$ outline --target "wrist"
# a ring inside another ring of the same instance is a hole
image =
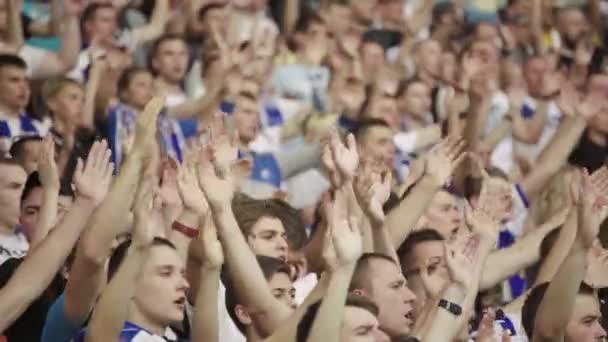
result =
[[[80,208],[94,210],[97,206],[98,205],[93,199],[80,195],[76,194],[74,201],[74,205],[79,207]]]
[[[198,237],[199,233],[199,228],[194,225],[188,225],[181,222],[181,217],[180,220],[174,221],[172,225],[172,230],[179,232],[185,236],[192,239]]]
[[[454,283],[449,284],[445,290],[441,298],[453,303],[462,303],[466,295],[467,290],[465,285],[456,282],[452,282]]]

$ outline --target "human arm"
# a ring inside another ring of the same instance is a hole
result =
[[[231,204],[234,190],[234,180],[229,166],[237,159],[236,141],[229,142],[229,138],[223,134],[215,137],[215,141],[210,144],[209,151],[201,153],[198,171],[200,183],[210,206],[224,252],[226,265],[229,271],[229,275],[233,281],[239,301],[253,312],[252,318],[260,324],[263,335],[268,335],[274,331],[290,316],[290,310],[273,296],[263,275],[254,255],[238,225],[233,213]],[[227,145],[224,149],[223,145]]]
[[[142,265],[147,256],[154,237],[150,219],[154,206],[154,194],[156,185],[153,178],[143,179],[139,187],[135,211],[135,223],[131,242],[126,258],[119,267],[116,273],[105,288],[96,304],[92,317],[87,327],[86,342],[105,341],[115,340],[120,334],[127,319],[132,300],[136,290],[136,281],[141,271]]]
[[[25,44],[24,35],[22,21],[21,17],[22,13],[22,7],[21,0],[6,0],[6,19],[7,31],[6,42],[10,49],[17,51]]]
[[[59,173],[54,159],[55,153],[55,144],[51,137],[47,136],[44,140],[39,152],[38,165],[38,172],[43,191],[42,196],[42,202],[37,222],[30,240],[30,250],[34,250],[47,236],[50,230],[55,223],[57,214],[58,202],[60,187]]]
[[[0,331],[3,331],[14,322],[47,287],[63,265],[71,250],[94,210],[106,195],[112,172],[112,165],[109,161],[110,153],[105,142],[96,142],[93,146],[85,165],[80,159],[74,177],[74,183],[76,187],[76,198],[70,210],[63,219],[49,235],[22,263],[11,278],[5,287],[0,290]]]
[[[108,71],[108,65],[105,56],[97,56],[93,62],[85,88],[85,99],[82,118],[80,126],[89,130],[95,130],[95,103],[100,84],[104,76]]]
[[[464,146],[464,142],[459,138],[449,137],[443,141],[425,156],[425,169],[424,174],[420,180],[415,184],[408,196],[403,199],[397,208],[388,213],[385,223],[390,233],[393,244],[395,248],[401,245],[407,237],[427,208],[437,191],[448,182],[454,170],[462,161],[465,155],[463,152]]]
[[[419,151],[433,145],[441,140],[441,129],[440,125],[433,124],[426,127],[406,132],[399,132],[395,134],[394,139],[395,145],[404,152],[411,153]]]
[[[324,254],[327,260],[335,260],[329,265],[330,279],[326,294],[317,313],[309,335],[306,341],[311,342],[336,341],[340,340],[340,329],[348,290],[357,262],[363,251],[361,235],[355,218],[347,219],[348,212],[346,203],[338,203],[345,200],[337,191],[336,200],[331,206],[331,216]]]
[[[79,18],[84,6],[83,2],[78,0],[65,0],[63,3],[64,8],[63,15],[64,15],[60,33],[61,45],[58,52],[46,52],[44,62],[40,66],[32,72],[32,78],[37,79],[43,79],[63,74],[73,68],[77,64],[81,46],[81,36],[80,31]]]
[[[192,342],[219,342],[219,323],[217,306],[209,304],[218,302],[218,291],[220,280],[221,267],[224,262],[224,257],[222,247],[217,236],[217,231],[214,225],[210,221],[210,224],[202,228],[199,238],[192,242],[200,245],[203,257],[200,274],[200,281],[195,304],[195,310],[192,337]]]
[[[508,248],[497,250],[490,254],[486,262],[482,275],[480,286],[481,291],[490,289],[508,277],[529,267],[539,260],[541,243],[548,234],[559,227],[565,222],[570,210],[567,208],[558,213],[546,222],[531,232],[516,241],[513,245]]]
[[[143,44],[156,39],[163,34],[170,15],[169,0],[156,0],[155,3],[154,9],[151,16],[150,22],[141,27],[134,29],[132,33],[134,42],[134,46],[139,46]]]
[[[576,297],[580,286],[584,279],[587,267],[587,253],[597,238],[601,221],[605,219],[607,210],[604,195],[595,189],[590,176],[585,171],[580,173],[578,179],[572,183],[571,187],[577,212],[577,229],[575,241],[571,247],[567,256],[559,268],[555,276],[549,284],[538,309],[534,324],[534,335],[531,341],[546,340],[561,340],[573,312]]]
[[[552,139],[541,153],[536,162],[536,167],[532,168],[531,172],[524,178],[520,184],[523,191],[529,199],[534,198],[542,189],[554,174],[566,163],[567,159],[576,145],[584,131],[588,121],[596,115],[603,107],[604,99],[594,95],[588,96],[579,101],[574,90],[567,85],[562,88],[562,96],[559,102],[559,107],[563,111],[565,116]]]
[[[124,231],[124,222],[131,209],[145,159],[154,157],[150,154],[150,144],[155,143],[156,125],[157,118],[164,102],[158,98],[152,100],[141,114],[137,117],[135,142],[132,151],[126,159],[115,180],[106,199],[94,214],[87,228],[81,237],[65,291],[65,315],[72,321],[81,324],[87,319],[97,297],[101,286],[105,280],[105,263],[111,249],[115,237]]]

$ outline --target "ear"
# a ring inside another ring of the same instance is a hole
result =
[[[250,325],[252,324],[252,320],[248,312],[247,308],[242,305],[236,305],[235,310],[236,317],[238,318],[239,322],[245,325]]]
[[[354,289],[352,292],[352,294],[359,296],[366,297],[368,296],[367,292],[365,290],[361,289]]]

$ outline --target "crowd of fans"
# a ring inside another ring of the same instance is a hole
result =
[[[54,0],[42,1],[0,0],[0,342],[132,341],[253,342],[526,341],[605,342],[608,328],[608,53],[608,1],[497,0],[335,0]]]

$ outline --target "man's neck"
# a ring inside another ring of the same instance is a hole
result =
[[[127,321],[140,327],[159,336],[164,336],[165,331],[166,327],[160,324],[156,324],[151,320],[147,319],[143,314],[139,312],[136,308],[135,310],[130,310]],[[135,307],[136,306],[133,302],[133,303]]]
[[[12,108],[2,103],[0,103],[0,119],[1,117],[12,118],[17,117],[21,114],[22,110],[23,109],[16,108]]]
[[[248,342],[260,342],[264,341],[264,340],[257,331],[258,330],[253,327],[248,327],[245,332],[246,340]]]
[[[600,132],[591,129],[589,130],[588,131],[587,136],[589,140],[597,145],[606,147],[607,145],[608,147],[608,137],[604,134]]]
[[[165,79],[159,76],[154,80],[154,84],[157,94],[170,95],[182,94],[184,93],[179,84],[170,82]]]

